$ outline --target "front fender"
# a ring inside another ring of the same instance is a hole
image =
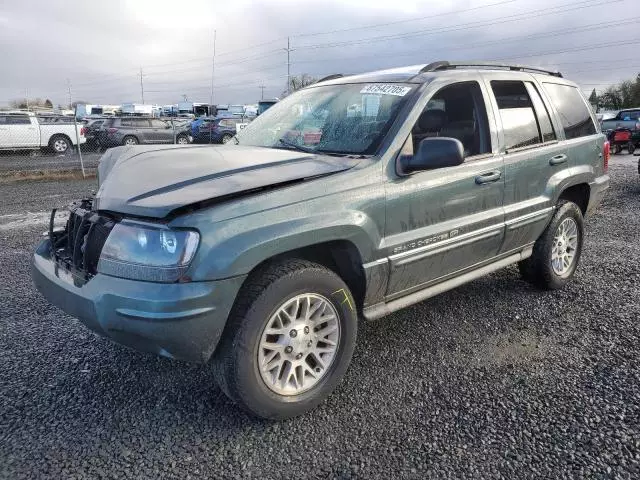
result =
[[[192,271],[188,273],[194,281],[213,280],[247,274],[260,263],[275,256],[301,248],[332,241],[343,240],[352,242],[358,250],[363,262],[372,259],[379,244],[381,233],[376,223],[363,212],[348,210],[341,210],[329,213],[324,213],[273,222],[261,222],[254,215],[240,219],[212,225],[210,231],[201,231],[201,246],[192,264]]]

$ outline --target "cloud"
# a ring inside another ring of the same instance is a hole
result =
[[[51,98],[54,103],[64,103],[68,100],[67,79],[71,82],[73,98],[102,103],[140,102],[140,71],[142,67],[146,102],[175,104],[185,93],[192,101],[209,101],[211,83],[214,28],[216,33],[215,103],[251,103],[257,100],[264,84],[266,97],[278,95],[286,86],[287,64],[287,36],[291,43],[291,74],[307,73],[319,76],[337,72],[352,73],[443,59],[495,59],[557,68],[589,90],[606,88],[606,84],[635,76],[640,66],[632,54],[640,43],[636,17],[620,18],[618,11],[634,12],[637,0],[483,0],[444,0],[425,2],[418,0],[352,0],[348,2],[307,0],[236,0],[223,4],[202,0],[185,2],[146,0],[98,2],[51,0],[27,2],[5,2],[0,12],[3,73],[0,85],[0,104],[25,95]],[[605,45],[635,41],[617,48]]]

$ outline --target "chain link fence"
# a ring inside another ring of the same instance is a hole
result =
[[[0,178],[25,173],[39,173],[53,171],[75,172],[84,176],[95,174],[99,159],[107,149],[123,145],[154,144],[168,144],[187,145],[191,143],[227,143],[237,131],[248,123],[248,117],[228,118],[203,117],[199,118],[161,117],[130,115],[91,116],[86,118],[72,115],[61,115],[23,110],[0,111]]]

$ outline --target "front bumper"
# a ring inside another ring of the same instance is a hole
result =
[[[245,277],[236,277],[219,281],[163,284],[122,279],[101,274],[97,274],[86,283],[57,265],[50,255],[50,243],[47,238],[39,244],[32,258],[32,276],[38,290],[51,302],[70,315],[80,319],[88,328],[121,344],[138,350],[151,352],[167,357],[196,362],[206,362],[211,356],[220,338],[233,303]]]
[[[590,194],[589,203],[587,209],[587,215],[591,214],[601,202],[610,186],[610,177],[607,175],[602,175],[589,184],[590,188]]]

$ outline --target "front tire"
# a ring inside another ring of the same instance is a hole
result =
[[[176,143],[181,145],[185,145],[189,143],[188,137],[184,135],[179,135],[176,140]]]
[[[222,144],[227,144],[233,137],[232,135],[228,134],[224,134],[221,139]]]
[[[524,261],[519,262],[519,269],[524,279],[542,289],[553,290],[562,288],[575,274],[581,254],[583,242],[583,217],[580,208],[572,202],[562,201],[558,206],[550,223],[534,245],[532,256]]]
[[[628,152],[632,156],[636,148],[635,143],[632,141],[630,141],[627,146]]]
[[[214,370],[217,382],[228,397],[255,416],[270,419],[284,419],[302,414],[316,407],[334,390],[348,368],[355,345],[357,326],[357,317],[354,300],[347,286],[338,275],[318,264],[301,260],[290,260],[267,267],[247,281],[238,295],[222,339],[214,355]]]

